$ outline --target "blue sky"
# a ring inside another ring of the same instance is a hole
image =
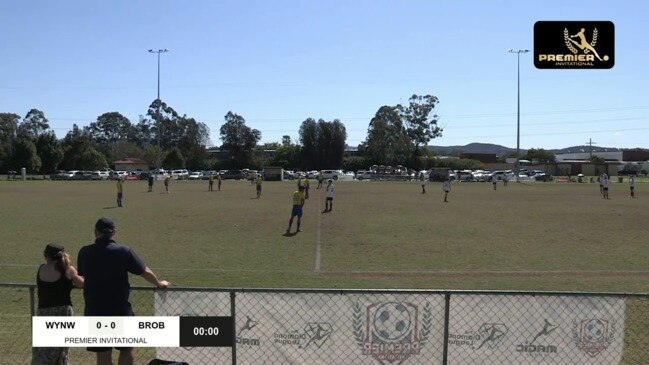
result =
[[[440,100],[437,111],[444,134],[430,144],[456,146],[478,141],[516,147],[516,55],[507,53],[508,48],[533,50],[533,25],[538,20],[609,20],[615,23],[616,63],[612,70],[541,70],[534,68],[532,52],[521,56],[521,148],[558,148],[585,143],[591,138],[600,146],[649,148],[649,74],[647,67],[649,56],[649,5],[643,1],[414,1],[251,1],[33,1],[5,0],[0,3],[0,112],[13,112],[24,116],[31,107],[44,110],[58,136],[63,137],[74,123],[84,127],[105,112],[119,111],[135,123],[156,96],[156,57],[146,50],[166,47],[172,51],[162,56],[161,98],[179,112],[208,124],[214,144],[219,145],[219,129],[228,110],[242,115],[250,126],[262,131],[262,142],[279,141],[285,133],[296,139],[300,123],[307,118],[340,119],[348,130],[348,145],[358,145],[365,137],[369,121],[380,106],[405,102],[412,93],[436,95]]]

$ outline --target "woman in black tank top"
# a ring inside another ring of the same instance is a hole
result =
[[[37,316],[72,316],[73,312],[70,294],[73,286],[83,287],[83,278],[79,276],[75,268],[70,264],[69,256],[64,250],[63,246],[55,244],[48,244],[44,251],[44,255],[46,262],[39,267],[37,274],[38,306]],[[69,359],[68,348],[52,348],[36,347],[32,349],[32,364],[44,364],[63,365],[68,364]]]

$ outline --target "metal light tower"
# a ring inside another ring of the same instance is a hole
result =
[[[517,139],[516,158],[516,162],[515,169],[516,177],[518,180],[518,173],[520,169],[520,54],[530,52],[526,49],[521,49],[517,50],[509,49],[508,52],[517,54]]]
[[[170,51],[167,49],[161,49],[155,50],[151,49],[147,52],[157,54],[157,112],[156,110],[157,118],[156,117],[157,125],[157,148],[156,165],[157,173],[160,174],[161,160],[161,135],[160,112],[160,106],[161,102],[160,97],[160,57],[161,53],[165,53]]]

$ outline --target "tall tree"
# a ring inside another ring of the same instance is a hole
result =
[[[24,167],[29,172],[38,172],[41,166],[41,161],[37,153],[36,147],[33,141],[28,138],[19,138],[14,141],[12,150],[13,150],[11,161],[12,168],[17,171]]]
[[[168,151],[163,161],[163,166],[168,169],[174,169],[185,168],[185,159],[182,153],[179,148],[175,147]]]
[[[292,143],[290,136],[284,135],[282,138],[282,142],[280,146],[278,146],[273,157],[270,162],[271,165],[276,166],[280,166],[285,168],[289,168],[294,167],[299,165],[298,157],[300,150],[300,146],[296,144]]]
[[[252,151],[261,138],[261,131],[246,126],[244,117],[230,111],[225,116],[225,123],[221,126],[220,131],[221,139],[223,143],[221,149],[229,151],[231,159],[231,167],[244,167],[249,164],[252,156]]]
[[[161,146],[164,149],[168,149],[174,147],[178,140],[178,134],[179,134],[177,122],[179,115],[173,108],[160,100],[156,98],[149,107],[147,114],[153,119],[154,123],[150,125],[151,137],[153,137],[153,141],[157,141],[158,136],[160,136]]]
[[[402,120],[408,136],[412,144],[411,155],[407,162],[409,166],[419,169],[421,166],[421,148],[427,145],[430,140],[442,136],[442,129],[437,125],[438,117],[433,111],[438,102],[438,98],[434,96],[430,95],[421,96],[413,94],[410,98],[407,106],[398,105],[397,107],[400,111]]]
[[[109,112],[98,116],[96,121],[91,123],[86,127],[84,128],[87,135],[95,142],[101,145],[105,145],[116,142],[120,140],[126,140],[133,134],[132,130],[133,126],[128,118],[118,112]]]
[[[299,136],[301,145],[300,154],[301,164],[303,169],[309,169],[316,166],[319,163],[318,158],[319,129],[316,120],[312,118],[307,118],[301,125],[299,131]]]
[[[371,162],[378,164],[396,165],[405,163],[410,155],[413,146],[403,122],[398,108],[393,106],[382,106],[376,113],[370,122],[367,135],[366,141],[363,142],[361,150],[369,157]]]
[[[41,160],[41,173],[46,174],[54,172],[63,158],[63,150],[58,141],[54,132],[50,132],[41,134],[36,141],[36,147],[38,155]]]
[[[108,164],[103,154],[98,151],[92,146],[92,142],[89,136],[75,124],[72,129],[67,133],[62,142],[62,146],[64,150],[63,159],[60,164],[61,168],[68,170],[83,170],[96,169],[108,167]]]
[[[28,138],[34,140],[41,134],[46,131],[49,127],[49,120],[45,117],[45,113],[37,109],[31,109],[26,115],[22,122],[18,128],[18,135],[21,137]]]
[[[13,142],[16,137],[17,128],[21,118],[19,115],[12,113],[0,113],[0,171],[4,171],[8,170],[11,163],[12,148]]]

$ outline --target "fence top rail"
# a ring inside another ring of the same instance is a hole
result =
[[[338,294],[342,295],[349,294],[423,294],[454,295],[516,295],[539,296],[595,296],[618,297],[645,297],[649,298],[649,293],[617,292],[590,292],[568,291],[535,291],[513,290],[460,290],[438,289],[343,289],[321,288],[238,288],[232,287],[228,288],[206,287],[169,287],[165,289],[159,289],[154,287],[144,286],[132,286],[131,290],[142,291],[188,291],[209,292],[262,293],[276,293],[297,294],[301,293],[318,294]],[[34,283],[4,283],[0,282],[0,287],[17,288],[35,288],[38,286]]]

